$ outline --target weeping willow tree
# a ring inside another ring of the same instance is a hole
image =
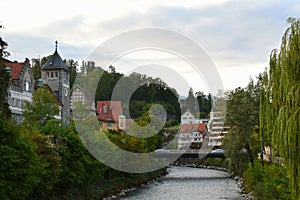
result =
[[[280,51],[276,50],[271,51],[270,62],[269,76],[263,77],[268,81],[264,81],[261,93],[261,106],[260,110],[261,130],[267,141],[272,144],[273,156],[283,157],[286,165],[293,199],[300,199],[300,19],[289,18],[287,21],[290,26],[283,35]]]

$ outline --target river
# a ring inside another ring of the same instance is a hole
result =
[[[173,166],[168,169],[169,174],[150,184],[143,186],[137,188],[118,197],[113,199],[140,200],[220,200],[224,199],[233,200],[242,200],[243,198],[238,189],[237,182],[229,177],[229,174],[225,172],[210,169],[194,168]]]

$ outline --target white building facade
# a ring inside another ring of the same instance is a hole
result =
[[[206,124],[202,123],[198,124],[182,124],[179,130],[178,139],[178,150],[185,150],[190,148],[191,146],[192,145],[201,146],[202,142],[203,142],[205,137],[207,134],[207,128]]]
[[[211,147],[218,147],[222,146],[224,137],[228,132],[229,127],[224,126],[225,115],[221,112],[215,111],[210,113],[210,121],[209,128],[210,126],[209,135],[209,139],[208,146]]]

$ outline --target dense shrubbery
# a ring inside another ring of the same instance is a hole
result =
[[[32,191],[41,181],[42,166],[40,157],[34,152],[34,145],[27,140],[26,138],[22,137],[20,131],[9,121],[5,121],[0,117],[0,173],[0,199],[25,199]]]
[[[282,199],[286,200],[291,198],[290,195],[289,180],[286,175],[286,171],[284,167],[274,163],[272,164],[267,164],[263,166],[259,162],[255,162],[253,167],[249,166],[243,177],[244,179],[244,186],[247,193],[250,192],[259,200],[272,199]]]

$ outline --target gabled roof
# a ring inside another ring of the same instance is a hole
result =
[[[207,125],[205,123],[201,123],[200,125],[199,123],[198,130],[198,131],[202,133],[206,133],[207,131]]]
[[[60,56],[57,51],[57,42],[56,44],[56,48],[54,53],[43,66],[41,69],[44,70],[59,69],[63,69],[67,71],[69,71],[67,66],[65,64]]]
[[[207,128],[206,124],[202,123],[198,124],[182,124],[179,130],[179,133],[190,133],[194,131],[199,131],[201,133],[205,133],[207,132]]]
[[[188,115],[193,117],[194,118],[193,112],[192,114],[191,112],[188,108],[181,116],[185,116]]]
[[[10,68],[11,70],[11,78],[14,80],[19,79],[20,72],[22,71],[23,67],[25,64],[25,62],[16,62],[18,61],[13,62],[6,59],[3,59],[3,61],[4,65]]]
[[[98,116],[99,120],[104,121],[110,121],[114,122],[118,121],[118,116],[122,115],[122,112],[121,101],[97,101],[97,108]],[[104,111],[104,106],[107,109],[105,110]]]

